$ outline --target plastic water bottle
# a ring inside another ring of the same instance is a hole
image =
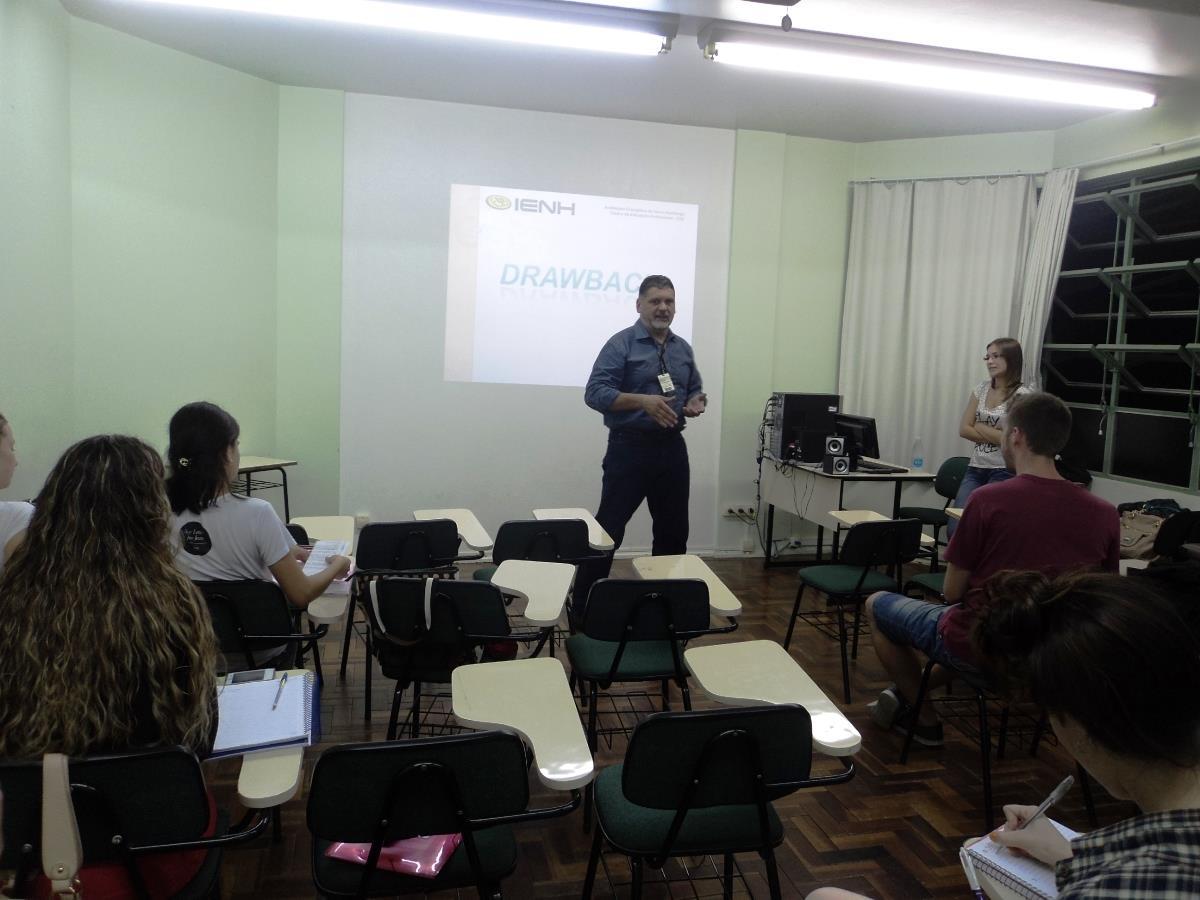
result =
[[[925,459],[925,452],[921,438],[918,436],[915,440],[912,446],[911,457],[911,468],[915,470],[923,470]]]

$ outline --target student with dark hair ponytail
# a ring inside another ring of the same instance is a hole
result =
[[[334,579],[348,573],[351,561],[345,556],[329,556],[322,571],[306,576],[301,568],[304,558],[270,504],[261,499],[234,496],[229,489],[237,477],[240,459],[238,423],[228,412],[209,402],[195,402],[180,408],[170,420],[169,435],[167,492],[174,518],[173,529],[176,543],[175,562],[182,572],[195,581],[256,579],[277,581],[292,604],[302,609],[323,593]]]
[[[1148,580],[1100,574],[1078,574],[1050,578],[1034,573],[1000,573],[985,585],[988,601],[974,633],[977,648],[1012,691],[1044,707],[1063,747],[1114,796],[1135,802],[1143,814],[1067,842],[1043,817],[1016,831],[1034,811],[1030,806],[1005,806],[1006,824],[993,838],[1055,866],[1060,900],[1101,897],[1162,898],[1200,897],[1200,641],[1182,607],[1194,598],[1171,598]]]

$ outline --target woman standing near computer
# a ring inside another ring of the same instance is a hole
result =
[[[953,504],[957,508],[964,507],[971,493],[980,486],[1009,479],[1015,474],[1006,466],[1000,448],[1001,436],[1008,409],[1015,397],[1031,390],[1022,384],[1023,356],[1019,341],[1004,336],[988,343],[984,358],[989,376],[972,391],[962,417],[959,434],[974,444],[969,464]],[[948,531],[952,534],[957,522],[951,520]]]

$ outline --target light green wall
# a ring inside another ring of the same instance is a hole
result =
[[[873,142],[856,144],[852,180],[882,179],[904,179],[973,176],[1019,172],[1043,172],[1049,168],[1053,157],[1055,133],[1048,131],[1022,133],[1003,133]]]
[[[784,171],[779,296],[775,326],[773,386],[777,390],[808,393],[832,391],[836,388],[841,314],[849,219],[849,190],[854,144],[789,136]]]
[[[757,435],[765,401],[776,390],[820,392],[835,386],[848,211],[847,189],[853,158],[853,144],[739,130],[736,141],[720,469],[719,507],[751,504],[755,497]],[[738,549],[747,532],[744,525],[722,518],[717,540],[722,548]],[[781,536],[787,538],[791,525],[781,523]]]
[[[1123,154],[1152,146],[1193,137],[1200,133],[1200,95],[1193,84],[1186,87],[1170,87],[1155,107],[1145,110],[1110,114],[1062,129],[1055,133],[1054,166],[1058,167],[1085,164],[1090,161]],[[1200,145],[1193,144],[1188,147],[1170,152],[1088,169],[1081,173],[1081,177],[1090,178],[1200,156]]]
[[[168,416],[183,402],[207,398],[226,407],[241,421],[243,454],[273,455],[275,444],[276,249],[277,85],[78,19],[71,20],[71,161],[74,321],[74,429],[78,435],[118,430],[137,434],[165,448]]]
[[[276,410],[276,442],[279,455],[296,455],[303,464],[292,470],[290,492],[292,515],[317,515],[338,513],[339,486],[341,269],[342,253],[343,93],[336,91],[281,87],[279,105]]]
[[[56,0],[0,0],[0,410],[12,421],[20,463],[6,499],[35,495],[53,461],[72,438],[72,355],[69,90],[69,18]]]
[[[244,453],[297,456],[303,464],[293,472],[294,512],[311,515],[338,511],[343,94],[335,91],[282,87],[67,16],[55,0],[0,0],[0,261],[0,294],[6,327],[0,331],[0,406],[17,424],[24,462],[10,497],[31,493],[66,442],[98,430],[132,430],[163,446],[168,414],[184,401],[204,396],[229,407],[242,422]],[[743,131],[736,138],[719,500],[722,505],[752,501],[756,431],[764,400],[773,390],[820,391],[835,388],[849,204],[847,183],[856,179],[954,176],[1045,169],[1200,133],[1200,100],[1180,94],[1143,113],[1114,114],[1058,131],[853,144]],[[720,544],[739,547],[744,527],[725,520]]]
[[[774,335],[779,279],[782,208],[787,138],[782,135],[740,130],[736,135],[724,369],[718,503],[721,508],[753,502],[755,436],[765,398],[772,392]],[[745,526],[723,518],[718,527],[718,545],[736,548],[746,532]]]

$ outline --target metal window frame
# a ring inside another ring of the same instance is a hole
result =
[[[1071,240],[1077,249],[1113,248],[1115,266],[1060,271],[1059,281],[1095,277],[1108,291],[1108,310],[1103,312],[1077,312],[1056,290],[1051,303],[1071,320],[1099,320],[1107,323],[1105,343],[1088,344],[1046,341],[1042,355],[1043,377],[1050,375],[1068,387],[1098,391],[1100,403],[1068,402],[1069,407],[1100,412],[1104,436],[1103,467],[1094,474],[1177,491],[1200,492],[1200,448],[1196,439],[1200,412],[1200,258],[1184,258],[1174,261],[1145,264],[1133,263],[1135,248],[1200,238],[1200,231],[1160,234],[1139,214],[1141,197],[1148,193],[1190,185],[1200,192],[1200,170],[1148,183],[1135,176],[1107,189],[1076,195],[1072,208],[1100,201],[1117,216],[1113,241],[1085,244]],[[1190,455],[1189,478],[1186,488],[1122,475],[1113,472],[1117,418],[1122,413],[1190,421],[1188,448]],[[1189,309],[1152,310],[1134,288],[1133,280],[1137,275],[1183,271],[1197,284],[1197,301]],[[1130,355],[1152,354],[1173,358],[1188,368],[1189,388],[1161,387],[1145,383],[1129,369]],[[1179,321],[1179,331],[1188,333],[1192,340],[1178,344],[1140,344],[1127,341],[1127,325],[1131,320],[1171,319]],[[1067,379],[1055,361],[1057,354],[1086,354],[1101,363],[1101,382]],[[1129,402],[1143,395],[1187,397],[1187,411],[1148,409]]]

